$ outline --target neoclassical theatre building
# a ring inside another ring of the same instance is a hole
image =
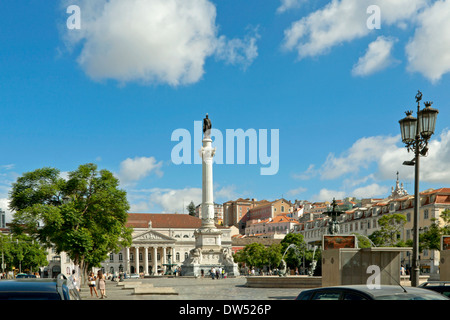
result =
[[[102,265],[103,271],[112,274],[122,272],[129,274],[137,273],[145,275],[153,275],[164,274],[170,257],[170,263],[175,264],[174,268],[182,265],[183,261],[188,258],[190,250],[195,249],[195,238],[194,233],[201,225],[201,219],[185,214],[157,214],[129,213],[127,226],[133,228],[132,239],[132,243],[130,247],[123,248],[120,252],[110,254],[109,258]],[[231,248],[231,229],[218,226],[216,227],[222,231],[222,246]]]

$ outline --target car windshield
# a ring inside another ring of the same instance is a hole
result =
[[[442,295],[436,294],[427,294],[423,293],[419,294],[409,293],[405,293],[403,294],[396,294],[380,296],[376,297],[377,300],[446,300],[449,299]]]

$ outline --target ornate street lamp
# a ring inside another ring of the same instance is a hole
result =
[[[425,108],[420,111],[420,102],[422,99],[422,94],[419,90],[416,96],[417,108],[417,115],[418,119],[412,116],[413,111],[407,111],[405,119],[399,120],[402,140],[405,144],[408,151],[413,151],[415,156],[413,160],[402,162],[405,165],[415,166],[414,214],[413,239],[412,272],[411,285],[415,287],[419,285],[419,276],[420,272],[419,263],[419,228],[418,224],[419,218],[420,196],[419,189],[419,162],[420,156],[426,156],[428,152],[428,141],[434,133],[438,110],[433,108],[431,108],[432,102],[425,102]]]

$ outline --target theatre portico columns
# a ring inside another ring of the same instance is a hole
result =
[[[144,276],[151,275],[157,275],[159,270],[163,275],[166,270],[165,264],[169,263],[167,258],[169,254],[173,257],[174,255],[175,244],[176,240],[154,232],[147,232],[133,237],[132,244],[130,247],[125,248],[125,262],[124,270],[127,274],[138,273],[143,273]]]

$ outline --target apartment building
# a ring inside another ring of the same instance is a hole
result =
[[[391,195],[385,199],[363,199],[360,206],[347,211],[338,218],[339,221],[340,233],[345,234],[357,233],[367,237],[380,228],[378,222],[383,215],[388,214],[399,213],[405,215],[407,221],[402,230],[399,239],[405,241],[413,238],[413,232],[414,196],[408,195],[407,193],[399,183],[397,178],[396,188],[392,188]],[[434,218],[442,224],[441,214],[445,209],[450,209],[450,188],[442,188],[438,189],[430,189],[420,193],[419,224],[420,233],[425,231],[432,225]],[[312,219],[303,221],[294,227],[294,231],[303,234],[305,240],[309,246],[320,245],[323,235],[328,234],[328,228],[329,218],[325,215],[318,215]],[[420,255],[421,274],[434,274],[438,273],[440,255],[438,250],[424,250]],[[409,253],[402,257],[402,262],[406,268],[410,267],[412,258]]]
[[[283,214],[275,216],[274,218],[268,218],[263,220],[259,220],[255,222],[248,225],[245,230],[245,235],[250,236],[258,236],[262,235],[265,237],[276,238],[278,237],[274,235],[282,235],[284,236],[289,233],[295,228],[293,227],[299,224],[299,223],[295,218],[291,218],[289,214]]]

